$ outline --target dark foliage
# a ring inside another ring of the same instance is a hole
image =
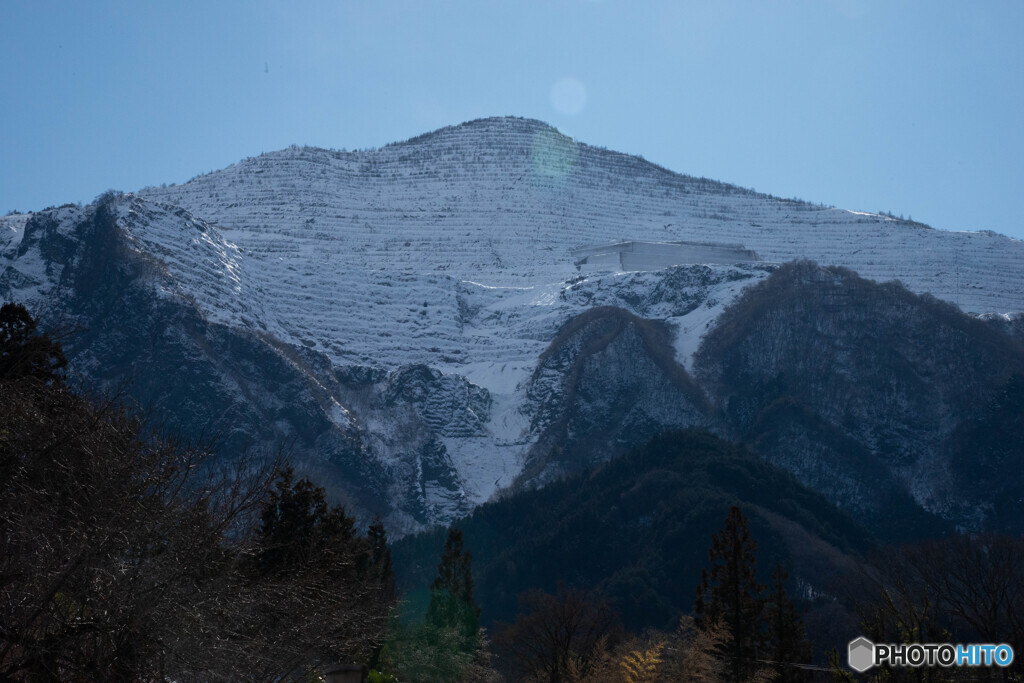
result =
[[[737,506],[732,506],[720,531],[712,536],[712,545],[709,551],[710,570],[702,570],[694,611],[698,627],[704,628],[717,623],[723,623],[730,634],[723,652],[732,673],[732,680],[743,681],[751,677],[765,653],[768,635],[763,629],[765,602],[763,594],[765,587],[758,583],[756,573],[756,541],[751,537],[746,520]]]
[[[858,589],[863,598],[858,605],[863,635],[877,643],[921,642],[984,643],[1007,643],[1018,654],[1024,646],[1024,566],[1020,563],[1024,552],[1024,539],[985,534],[981,536],[955,536],[880,550],[873,563],[873,568],[865,571]],[[1002,681],[1022,679],[1021,666],[1016,660],[1009,669],[964,667],[915,669],[908,667],[885,667],[870,670],[866,679],[873,681]],[[843,657],[835,657],[836,670],[842,670]]]
[[[371,572],[382,582],[385,600],[390,603],[394,601],[396,597],[395,580],[390,548],[385,528],[382,521],[379,517],[375,517],[367,531],[367,537],[369,544],[370,557],[369,557]]]
[[[802,578],[823,586],[831,585],[839,565],[871,544],[868,534],[825,500],[748,451],[706,433],[690,431],[663,435],[630,454],[586,473],[485,505],[460,523],[468,545],[474,549],[476,595],[485,623],[513,620],[519,594],[532,588],[554,593],[561,581],[571,588],[592,589],[605,594],[630,631],[650,627],[672,630],[692,604],[692,587],[698,582],[708,540],[720,525],[723,513],[737,501],[749,510],[751,532],[759,541],[762,563],[792,565],[797,552]],[[436,532],[401,539],[393,546],[400,584],[411,589],[430,580],[433,559],[441,552],[444,536]]]
[[[731,432],[755,446],[765,458],[799,475],[802,481],[859,515],[889,541],[899,542],[948,532],[948,525],[922,511],[899,472],[920,476],[933,490],[915,495],[945,500],[945,514],[958,523],[978,528],[1007,529],[1017,520],[1008,496],[1020,487],[1017,479],[996,482],[996,496],[1006,493],[1003,507],[985,519],[978,515],[994,491],[981,492],[970,484],[974,453],[950,446],[958,429],[969,439],[975,427],[995,434],[1013,432],[1010,413],[994,408],[984,415],[1015,374],[1024,374],[1024,346],[995,326],[965,314],[951,304],[910,292],[897,282],[878,284],[843,268],[800,262],[786,264],[747,291],[721,315],[695,355],[695,374],[715,402]],[[1019,453],[1021,440],[1001,439],[985,456],[997,463],[1011,447]],[[951,466],[958,458],[964,463],[952,467],[957,479],[944,483],[926,475],[938,463]],[[982,464],[981,473],[991,473],[992,467]]]
[[[0,678],[26,679],[126,680],[142,674],[231,671],[230,661],[247,648],[217,641],[232,620],[228,615],[248,601],[240,599],[245,592],[234,571],[237,553],[229,540],[259,504],[262,482],[243,477],[216,494],[201,483],[200,469],[206,453],[171,443],[140,438],[139,425],[117,410],[93,407],[62,385],[48,386],[22,382],[4,382],[0,388],[0,409],[5,417],[0,433],[0,603]]]
[[[393,619],[389,640],[379,658],[384,669],[397,674],[404,680],[442,681],[468,681],[487,676],[491,672],[485,634],[479,626],[479,611],[473,594],[472,555],[464,549],[463,533],[452,527],[448,533],[434,579],[430,585],[430,599],[424,618],[419,622],[409,605],[404,606],[406,619]]]
[[[43,370],[15,373],[0,380],[0,585],[0,679],[9,680],[285,679],[328,660],[364,659],[382,642],[385,621],[393,600],[393,578],[387,576],[383,536],[371,541],[355,533],[350,519],[323,503],[323,491],[304,481],[295,486],[287,468],[271,492],[277,465],[243,456],[229,469],[216,464],[207,450],[153,435],[121,408],[87,402],[49,372],[53,364],[15,365]],[[15,334],[6,334],[0,353],[5,357],[61,358],[59,346],[36,334],[30,316],[15,315]]]
[[[617,617],[605,602],[598,597],[560,585],[554,595],[538,590],[531,590],[519,596],[520,613],[514,623],[498,626],[495,638],[495,649],[513,680],[544,680],[553,683],[577,680],[574,676],[588,676],[597,665],[603,652],[615,645],[621,634],[617,626]]]
[[[718,653],[732,681],[748,681],[763,677],[767,669],[778,683],[800,683],[809,679],[806,667],[813,661],[811,644],[807,641],[804,624],[786,590],[788,574],[779,563],[772,574],[770,587],[759,584],[756,573],[757,542],[750,534],[745,517],[737,506],[732,506],[722,529],[712,537],[712,545],[709,551],[710,570],[703,569],[694,607],[695,624],[703,630],[724,627],[724,635]]]
[[[292,467],[285,467],[281,472],[273,490],[263,506],[258,536],[259,548],[256,564],[259,573],[265,575],[295,571],[325,555],[355,547],[357,535],[354,520],[346,515],[342,507],[329,508],[324,490],[304,478],[296,482]],[[342,563],[333,563],[331,570],[342,569],[341,564],[347,564],[351,570],[358,564],[365,564],[368,558],[356,556]],[[368,545],[362,552],[364,556],[369,550]]]
[[[777,674],[776,683],[802,683],[810,679],[809,670],[792,665],[797,664],[808,664],[813,661],[811,646],[806,637],[806,630],[799,612],[795,607],[786,590],[787,573],[781,565],[777,565],[772,577],[771,590],[765,601],[768,643],[767,655],[774,664]]]
[[[0,381],[11,381],[28,378],[45,383],[58,381],[62,378],[61,371],[66,367],[67,362],[60,345],[46,334],[37,330],[37,324],[23,305],[15,303],[5,303],[0,309]]]
[[[464,549],[463,532],[456,528],[450,528],[448,534],[437,570],[437,576],[431,584],[431,597],[426,618],[429,623],[444,628],[454,628],[470,637],[475,635],[479,627],[479,608],[476,604],[473,593],[472,555]]]
[[[383,643],[389,611],[394,599],[393,577],[390,573],[390,558],[381,528],[375,541],[356,532],[355,521],[341,508],[328,506],[324,490],[304,478],[296,482],[291,467],[282,468],[275,485],[262,505],[261,522],[255,536],[253,560],[247,573],[252,587],[259,595],[259,616],[248,630],[239,631],[254,642],[274,641],[267,649],[286,671],[320,663],[369,661]]]

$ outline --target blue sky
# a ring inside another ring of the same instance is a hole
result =
[[[1024,239],[1018,205],[1024,186],[1024,1],[963,2],[892,0],[815,0],[788,2],[557,0],[376,1],[50,2],[43,0],[0,0],[0,213],[89,200],[108,188],[132,190],[151,184],[177,182],[292,143],[351,149],[373,147],[474,118],[505,114],[539,118],[586,143],[640,155],[670,169],[850,209],[892,211],[943,229],[989,229]]]

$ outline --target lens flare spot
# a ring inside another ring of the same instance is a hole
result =
[[[561,184],[571,173],[575,167],[579,151],[575,141],[553,129],[537,132],[532,139],[530,151],[530,164],[533,180],[544,186],[556,186]]]
[[[575,78],[562,78],[552,86],[550,97],[553,108],[561,114],[572,116],[581,112],[587,103],[587,92],[585,86]]]

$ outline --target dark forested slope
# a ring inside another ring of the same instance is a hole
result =
[[[792,472],[798,479],[869,523],[890,528],[894,539],[921,535],[910,510],[918,506],[968,529],[1019,530],[1020,524],[1009,491],[1020,491],[1024,437],[1011,427],[1024,363],[1024,347],[1019,340],[983,320],[966,315],[951,304],[909,292],[898,283],[874,283],[842,268],[800,262],[786,265],[747,291],[719,318],[695,356],[695,374],[717,408],[725,430],[754,446],[764,458]],[[978,487],[979,476],[990,486]]]
[[[749,517],[754,538],[758,541],[760,569],[765,583],[776,562],[791,567],[793,585],[831,592],[833,578],[851,566],[851,558],[873,544],[870,534],[824,499],[748,450],[699,430],[663,434],[628,455],[532,491],[522,492],[480,507],[459,523],[473,557],[477,594],[484,621],[509,620],[515,613],[517,595],[531,587],[553,591],[559,583],[596,590],[608,596],[628,627],[670,628],[681,613],[690,611],[710,542],[732,504],[739,504]],[[442,530],[399,540],[393,548],[399,583],[411,590],[424,587],[432,577],[444,538]]]

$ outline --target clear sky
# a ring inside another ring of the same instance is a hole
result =
[[[945,229],[992,229],[1024,240],[1018,204],[1024,200],[1024,2],[917,0],[698,1],[590,0],[408,0],[97,1],[0,0],[0,213],[89,200],[106,189],[134,190],[152,184],[177,182],[292,143],[347,149],[374,147],[475,118],[506,114],[542,119],[582,142],[640,155],[674,171],[726,181],[765,192],[860,210],[887,210]]]

